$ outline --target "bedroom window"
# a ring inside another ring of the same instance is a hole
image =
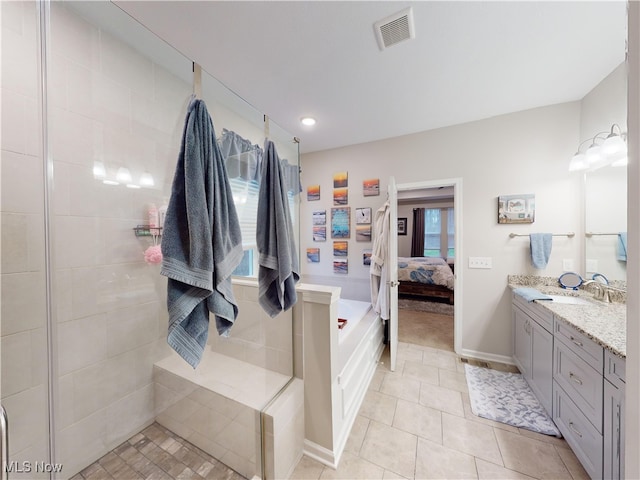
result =
[[[425,226],[424,257],[454,258],[455,254],[454,243],[454,229],[455,225],[454,218],[454,209],[451,207],[447,208],[425,208]]]

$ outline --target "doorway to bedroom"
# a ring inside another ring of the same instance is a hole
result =
[[[397,185],[398,227],[398,341],[420,345],[442,350],[455,352],[461,340],[456,333],[460,331],[456,326],[461,303],[459,274],[456,270],[456,259],[460,259],[461,231],[461,179],[421,182]]]

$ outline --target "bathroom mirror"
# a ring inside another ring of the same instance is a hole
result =
[[[619,260],[619,234],[627,231],[626,221],[627,215],[627,171],[626,166],[620,167],[607,166],[585,174],[585,263],[586,277],[591,278],[594,273],[601,273],[609,280],[615,280],[626,281],[626,261]]]

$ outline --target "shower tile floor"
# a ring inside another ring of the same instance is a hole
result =
[[[237,480],[243,480],[243,477],[195,446],[158,424],[154,423],[119,446],[74,476],[71,480],[172,480],[176,479]]]

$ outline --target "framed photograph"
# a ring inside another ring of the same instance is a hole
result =
[[[313,241],[318,242],[322,242],[326,241],[326,226],[314,226],[313,229]]]
[[[310,201],[316,201],[320,200],[320,185],[312,185],[307,188],[307,200]]]
[[[313,225],[326,225],[326,210],[322,210],[324,211],[314,211],[312,215],[313,223]]]
[[[341,188],[348,187],[348,172],[339,172],[334,174],[333,179],[333,187],[336,188]]]
[[[363,181],[363,196],[377,196],[380,194],[379,185],[379,179],[368,179]]]
[[[520,194],[518,195],[507,195],[498,197],[498,224],[522,224],[533,223],[535,219],[535,194]]]
[[[397,225],[398,235],[407,235],[407,217],[402,217],[404,218],[398,218],[397,221]]]
[[[333,195],[334,205],[344,205],[348,204],[348,188],[338,188],[333,190]]]
[[[361,242],[370,242],[371,240],[371,225],[356,225],[356,241]]]
[[[350,238],[350,207],[336,207],[331,209],[331,238]]]
[[[348,241],[334,241],[333,244],[333,255],[336,257],[347,257],[348,255]]]
[[[363,265],[366,266],[370,266],[371,264],[371,260],[372,250],[370,249],[366,249],[364,250],[363,251]]]
[[[318,248],[307,248],[307,262],[310,263],[319,263],[320,261],[320,249]]]
[[[334,273],[339,274],[348,274],[348,259],[340,259],[336,258],[333,262],[333,269]]]
[[[356,208],[356,224],[371,224],[371,213],[372,209],[369,207],[365,207],[367,208]]]

